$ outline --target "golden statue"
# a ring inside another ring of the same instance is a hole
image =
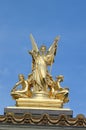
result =
[[[12,94],[13,99],[24,98],[31,97],[31,91],[29,91],[29,88],[28,81],[24,79],[24,75],[23,74],[19,74],[18,78],[19,76],[19,82],[17,82],[11,91],[11,96]],[[21,88],[17,90],[17,87],[20,85],[22,85],[22,88]]]
[[[60,99],[61,100],[65,103],[69,101],[68,97],[69,89],[67,88],[62,88],[60,84],[60,82],[62,82],[64,78],[64,76],[62,75],[60,75],[55,78],[57,78],[55,86],[55,97],[56,99]]]
[[[57,43],[59,39],[59,37],[56,37],[56,38],[53,43],[51,47],[50,47],[48,51],[46,51],[46,46],[41,46],[40,50],[38,50],[37,44],[36,44],[34,39],[32,35],[30,35],[30,36],[32,43],[33,48],[32,51],[28,52],[31,54],[32,58],[32,64],[33,62],[32,67],[32,71],[34,83],[34,91],[47,91],[48,88],[47,83],[47,79],[46,81],[47,75],[47,70],[48,72],[47,67],[48,65],[52,65],[52,64],[54,60],[54,56],[56,53]]]
[[[58,45],[59,37],[57,36],[52,44],[48,50],[46,50],[46,46],[42,45],[39,50],[37,46],[37,45],[31,33],[30,37],[32,45],[32,50],[28,52],[32,57],[32,71],[30,75],[29,73],[27,80],[25,80],[23,75],[21,73],[19,76],[19,81],[13,88],[11,92],[12,97],[17,101],[17,105],[18,104],[20,100],[30,100],[27,102],[30,102],[32,100],[37,99],[37,101],[38,103],[38,99],[43,98],[44,100],[48,100],[50,103],[50,100],[54,101],[58,103],[59,101],[62,104],[67,102],[69,101],[68,97],[69,89],[67,88],[63,88],[60,86],[60,82],[62,82],[64,77],[61,75],[57,76],[56,80],[53,79],[51,73],[50,75],[51,70],[50,68],[50,73],[48,70],[48,66],[51,66],[51,68],[54,61],[54,57],[55,57]],[[20,85],[22,85],[22,88],[18,90],[15,89]],[[62,105],[57,105],[60,107],[62,107]]]

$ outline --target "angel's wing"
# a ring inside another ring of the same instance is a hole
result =
[[[30,34],[30,38],[32,45],[32,50],[36,52],[38,52],[39,51],[36,43],[32,34]]]
[[[51,55],[56,55],[57,47],[58,45],[58,41],[60,37],[58,36],[57,36],[54,41],[53,43],[48,50],[47,54],[49,55],[53,54]]]

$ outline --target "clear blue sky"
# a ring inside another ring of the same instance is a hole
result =
[[[15,101],[13,101],[10,95],[10,92],[14,85],[18,80],[18,74],[22,73],[26,76],[24,77],[27,78],[27,76],[31,71],[31,58],[27,51],[32,49],[31,48],[31,43],[29,37],[30,33],[32,33],[35,38],[38,45],[39,47],[43,43],[48,47],[51,45],[54,39],[59,34],[61,38],[59,42],[58,50],[57,54],[55,58],[55,63],[53,64],[52,71],[53,78],[54,78],[58,75],[63,74],[64,76],[64,81],[61,85],[63,86],[61,87],[69,87],[70,91],[69,98],[70,98],[70,102],[64,106],[64,107],[72,109],[74,113],[74,116],[81,113],[85,115],[86,115],[86,0],[0,0],[0,114],[3,114],[4,108],[5,107],[9,106],[13,106],[15,105]]]

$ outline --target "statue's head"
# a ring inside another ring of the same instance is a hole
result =
[[[23,74],[19,74],[19,76],[18,74],[19,80],[24,80],[24,75]]]
[[[46,46],[44,45],[43,44],[40,48],[40,52],[43,54],[45,54],[46,50]]]

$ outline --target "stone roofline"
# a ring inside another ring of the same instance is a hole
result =
[[[57,126],[62,126],[67,127],[65,126],[74,127],[86,127],[86,118],[83,114],[79,114],[75,117],[68,117],[67,115],[61,114],[63,115],[53,116],[49,116],[51,115],[44,113],[46,114],[36,115],[35,116],[30,113],[28,113],[21,115],[16,114],[12,113],[7,113],[4,115],[0,115],[0,124],[4,124],[19,125],[25,124],[30,125],[39,125],[37,126],[43,125],[54,126],[52,125]]]

